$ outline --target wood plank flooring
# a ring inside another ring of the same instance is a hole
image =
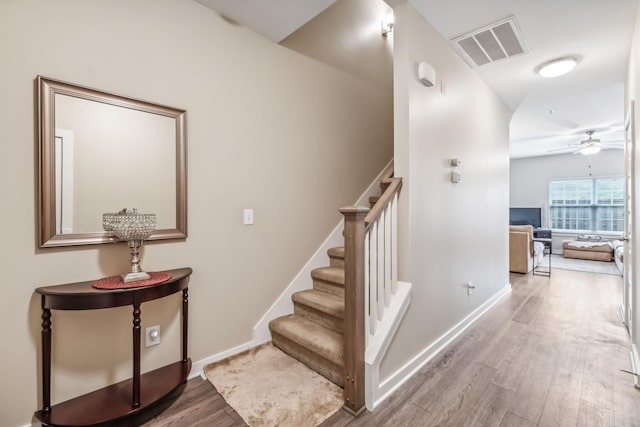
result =
[[[513,291],[440,354],[425,366],[373,412],[366,412],[356,419],[343,411],[339,411],[323,423],[322,427],[361,426],[525,426],[640,426],[640,391],[633,388],[632,377],[619,369],[630,369],[628,335],[620,320],[619,308],[623,281],[617,276],[554,269],[551,278],[530,275],[511,275]],[[196,378],[188,382],[182,395],[164,412],[144,425],[152,426],[244,426],[243,420],[224,401],[209,382]]]

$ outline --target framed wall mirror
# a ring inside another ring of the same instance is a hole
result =
[[[52,247],[108,243],[117,240],[103,231],[102,224],[102,213],[117,212],[124,208],[137,208],[140,213],[156,213],[158,227],[148,240],[187,238],[186,116],[186,111],[121,96],[44,77],[37,76],[39,158],[39,247]]]

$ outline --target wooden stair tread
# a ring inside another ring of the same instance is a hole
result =
[[[339,268],[344,269],[345,264],[344,263],[344,247],[335,247],[327,250],[327,254],[329,257],[330,263],[330,267]]]
[[[320,267],[322,268],[317,268],[311,271],[311,275],[313,279],[334,283],[339,285],[344,286],[344,279],[345,275],[344,270],[345,269],[333,267]]]
[[[343,367],[344,365],[344,338],[342,334],[330,330],[321,326],[316,323],[301,316],[293,314],[275,319],[268,324],[273,333],[274,332],[281,335],[323,358],[328,360],[337,365]]]
[[[329,257],[337,258],[341,258],[344,259],[344,247],[335,247],[328,249],[327,253]]]
[[[297,292],[292,295],[292,299],[294,303],[302,304],[309,307],[326,314],[340,319],[344,319],[344,298],[329,293],[311,289]]]

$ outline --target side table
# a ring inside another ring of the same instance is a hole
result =
[[[552,231],[553,230],[549,229],[536,228],[535,230],[534,228],[534,240],[537,239],[541,239],[538,241],[542,241],[548,249],[549,250],[549,254],[552,254],[552,241],[551,243],[552,235]]]
[[[548,265],[545,269],[538,265],[533,268],[533,275],[540,275],[550,277],[551,275],[551,252],[552,238],[534,238],[533,241],[536,242],[540,242],[544,244],[543,255],[546,255],[548,260]]]
[[[188,289],[189,277],[192,273],[191,267],[166,271],[173,276],[167,281],[159,284],[135,288],[107,290],[92,288],[92,281],[37,288],[36,292],[41,295],[42,315],[42,408],[34,414],[45,426],[85,426],[105,423],[134,416],[170,394],[185,382],[191,369],[191,361],[187,354],[188,332]],[[83,310],[119,307],[133,305],[133,371],[130,379],[106,387],[55,405],[51,407],[51,310]],[[141,375],[140,370],[141,334],[141,303],[165,297],[182,290],[182,357],[179,361]]]

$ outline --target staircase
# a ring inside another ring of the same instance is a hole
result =
[[[397,280],[395,273],[395,232],[392,226],[401,182],[400,178],[392,178],[392,170],[381,181],[382,196],[372,196],[369,200],[372,208],[352,207],[340,209],[345,217],[345,247],[334,247],[327,251],[329,266],[311,270],[313,288],[292,294],[294,313],[271,320],[269,327],[274,345],[339,386],[345,388],[345,408],[356,415],[364,409],[365,367],[365,351],[396,292]],[[345,300],[349,309],[345,313]]]
[[[330,266],[312,270],[313,289],[298,292],[293,295],[294,313],[271,321],[269,325],[271,331],[273,344],[339,386],[344,387],[344,340],[343,331],[344,309],[344,247],[329,249]]]

